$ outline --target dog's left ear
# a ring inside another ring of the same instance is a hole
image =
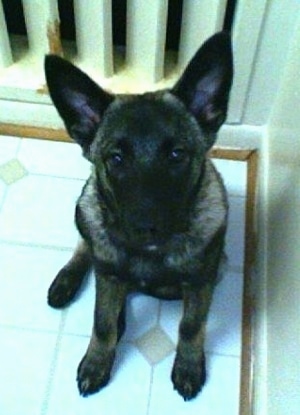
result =
[[[171,92],[183,101],[187,108],[195,117],[206,133],[216,133],[226,118],[230,89],[232,84],[233,72],[233,61],[230,36],[224,32],[220,32],[210,38],[204,43],[190,62],[179,80]]]
[[[114,97],[105,91],[83,72],[72,64],[64,59],[54,55],[47,55],[45,59],[45,72],[48,89],[53,102],[64,122],[68,132],[71,137],[82,146],[85,153],[94,138],[105,111]]]

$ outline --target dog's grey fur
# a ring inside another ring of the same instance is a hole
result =
[[[222,254],[227,221],[227,200],[223,182],[206,154],[216,140],[216,133],[225,120],[232,77],[232,56],[229,36],[221,32],[208,40],[199,50],[173,89],[140,95],[113,96],[103,90],[77,68],[60,58],[50,55],[46,59],[45,69],[50,95],[72,138],[82,146],[85,157],[91,161],[93,169],[78,201],[76,209],[76,223],[82,239],[71,260],[59,273],[49,289],[48,302],[52,307],[63,307],[73,299],[89,269],[94,267],[96,278],[96,301],[93,332],[88,349],[78,368],[78,384],[80,392],[84,396],[97,391],[108,383],[114,359],[116,345],[125,328],[125,303],[128,292],[137,291],[166,299],[183,298],[183,315],[179,328],[179,338],[172,376],[174,387],[185,400],[193,398],[203,386],[206,376],[203,346],[206,320]]]

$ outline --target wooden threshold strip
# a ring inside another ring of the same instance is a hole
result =
[[[253,373],[254,355],[253,347],[254,339],[253,322],[255,309],[254,308],[254,298],[252,288],[252,281],[256,256],[257,238],[255,228],[257,178],[258,164],[258,150],[250,150],[247,159],[247,177],[245,219],[245,240],[244,263],[244,277],[243,298],[242,321],[242,344],[240,390],[240,415],[251,415],[253,412]]]
[[[12,124],[6,123],[0,123],[0,135],[12,136],[28,138],[40,139],[58,141],[68,142],[72,142],[72,141],[67,133],[64,129],[56,129],[44,127],[39,127],[23,125]]]
[[[253,373],[253,322],[254,302],[251,293],[253,267],[255,259],[256,244],[255,225],[255,209],[257,178],[258,154],[258,150],[248,149],[242,149],[215,147],[209,153],[210,157],[229,160],[247,162],[247,172],[245,222],[245,241],[244,264],[243,306],[242,313],[242,340],[241,363],[240,388],[240,400],[239,415],[251,415],[252,411],[253,401],[252,379]],[[64,129],[55,129],[31,126],[0,123],[0,135],[5,135],[29,138],[68,142],[73,142]]]

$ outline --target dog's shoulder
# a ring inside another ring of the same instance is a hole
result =
[[[223,180],[213,163],[208,157],[204,164],[204,171],[200,188],[197,195],[192,222],[192,229],[200,231],[203,237],[206,233],[210,234],[215,232],[222,227],[226,228],[228,209],[228,205],[227,194]]]
[[[96,256],[101,252],[101,257],[110,262],[116,261],[118,256],[117,250],[111,242],[110,238],[108,236],[104,222],[103,207],[103,203],[101,203],[97,186],[97,180],[94,168],[89,178],[84,186],[76,206],[76,224],[80,233],[89,244],[93,247],[93,251]]]
[[[85,218],[91,223],[97,223],[100,227],[103,222],[103,215],[100,202],[99,204],[99,196],[97,193],[96,178],[96,174],[94,169],[93,169],[90,176],[85,184],[83,188],[80,196],[78,200],[77,205],[84,214]]]

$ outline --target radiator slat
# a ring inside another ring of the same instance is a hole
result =
[[[111,76],[113,72],[112,21],[112,13],[111,0],[91,0],[87,1],[75,0],[74,5],[76,37],[78,56],[80,63],[85,67],[97,70],[102,76],[107,77]]]
[[[61,53],[59,34],[59,18],[57,4],[57,0],[45,0],[41,1],[35,0],[22,0],[28,39],[30,54],[38,60],[43,58],[45,54],[50,52],[55,53]]]
[[[185,66],[200,46],[206,39],[217,31],[222,30],[226,8],[227,0],[203,0],[199,1],[191,0],[184,0],[183,4],[182,21],[178,61],[181,68]]]
[[[149,1],[141,0],[127,0],[127,40],[126,61],[129,68],[135,76],[142,77],[148,81],[152,82],[156,82],[163,78],[164,70],[164,57],[167,19],[168,5],[168,0],[153,0]]]
[[[0,1],[0,29],[1,27],[0,34],[0,68],[3,68],[9,66],[12,62],[12,55],[11,50],[8,33],[3,10],[2,4]]]

